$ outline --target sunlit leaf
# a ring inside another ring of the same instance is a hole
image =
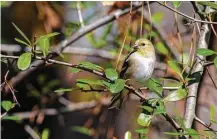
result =
[[[5,116],[4,115],[3,120],[7,120],[20,121],[22,119],[20,117],[16,116]]]
[[[180,7],[182,2],[180,1],[172,1],[173,6],[176,8]]]
[[[70,68],[70,72],[73,73],[77,73],[81,71],[83,71],[77,68],[72,68],[74,67]]]
[[[85,127],[79,126],[74,126],[71,128],[72,130],[73,131],[83,134],[90,136],[91,136],[92,132],[91,134],[91,130]]]
[[[217,68],[217,57],[215,57],[214,61],[213,61],[216,68]]]
[[[84,61],[80,63],[80,66],[82,66],[89,69],[101,71],[103,70],[103,68],[97,65],[90,62]]]
[[[204,56],[209,56],[215,54],[216,54],[216,52],[212,50],[204,48],[198,48],[197,50],[197,54]]]
[[[217,4],[215,2],[203,1],[197,1],[197,3],[198,3],[205,6],[209,6],[213,9],[217,10]]]
[[[70,92],[74,89],[70,88],[60,88],[60,89],[53,91],[57,93],[67,92]]]
[[[44,56],[46,56],[48,53],[49,48],[50,44],[49,39],[47,38],[43,38],[41,39],[40,39],[39,43],[39,47],[40,47],[42,51]]]
[[[160,12],[156,12],[158,13],[154,13],[152,16],[152,21],[157,24],[158,24],[163,21],[164,15],[164,13]]]
[[[125,132],[125,134],[124,139],[132,139],[132,133],[129,131]]]
[[[181,88],[179,89],[175,91],[174,91],[166,97],[165,96],[164,101],[177,101],[182,99],[186,97],[187,96],[187,92],[186,89],[183,89]]]
[[[32,46],[22,40],[17,38],[15,38],[15,42],[16,41],[27,46],[31,47]]]
[[[41,36],[40,37],[35,43],[34,41],[34,45],[39,43],[42,39],[46,39],[44,38],[50,39],[50,38],[60,34],[61,33],[55,32],[45,35]]]
[[[49,129],[45,128],[42,133],[42,139],[49,139],[49,135],[50,133]]]
[[[18,68],[22,70],[25,70],[30,66],[31,62],[31,53],[27,52],[25,53],[23,53],[19,58],[17,64]]]
[[[141,113],[137,119],[137,122],[140,126],[147,127],[150,125],[152,117],[152,115],[147,115],[143,113]]]
[[[7,111],[9,111],[14,105],[15,104],[10,101],[2,101],[1,104],[3,108]]]
[[[30,46],[31,44],[29,40],[23,32],[12,22],[13,25],[19,33],[29,44]]]
[[[109,88],[110,92],[113,93],[117,93],[121,92],[124,88],[125,84],[125,80],[121,79],[116,79],[118,80],[114,80],[116,81],[110,85]]]
[[[107,68],[109,69],[105,69],[105,74],[108,79],[112,80],[116,80],[118,78],[118,74],[115,69],[111,68]]]

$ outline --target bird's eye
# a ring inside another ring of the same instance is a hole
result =
[[[142,43],[142,46],[145,46],[145,43]]]

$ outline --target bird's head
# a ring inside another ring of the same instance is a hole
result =
[[[153,46],[152,42],[147,39],[143,38],[139,39],[135,42],[135,44],[133,47],[135,51],[136,49],[136,52],[142,55],[147,57],[151,56],[155,56],[155,50]]]

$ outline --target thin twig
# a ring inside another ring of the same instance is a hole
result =
[[[115,69],[119,68],[118,67],[118,63],[119,65],[120,58],[122,54],[126,39],[131,25],[132,15],[132,2],[131,0],[130,8],[130,12],[129,15],[130,13],[129,18],[127,25],[125,34],[123,42],[118,56]]]
[[[195,22],[197,22],[209,24],[217,24],[217,22],[211,22],[202,20],[196,19],[187,15],[172,8],[168,6],[167,5],[160,2],[156,2],[159,4],[173,11],[174,12],[175,12]]]
[[[82,28],[85,26],[84,23],[81,11],[80,2],[78,0],[76,3],[77,12],[78,12],[79,21],[81,25]]]
[[[29,125],[25,125],[24,128],[27,133],[34,139],[40,139],[40,137]]]
[[[214,131],[214,133],[217,132],[208,125],[196,116],[193,118],[202,125],[208,129],[212,131]]]

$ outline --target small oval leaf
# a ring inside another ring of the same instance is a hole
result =
[[[46,56],[48,54],[49,46],[50,46],[49,39],[44,37],[41,39],[40,39],[39,43],[39,47],[40,47],[42,51],[44,56]]]
[[[124,88],[125,84],[125,80],[121,79],[116,79],[118,80],[114,80],[116,81],[110,85],[109,88],[110,92],[113,93],[117,93],[121,92]]]
[[[30,65],[31,61],[31,53],[27,52],[28,53],[23,53],[19,58],[17,64],[18,68],[22,70],[26,70]]]
[[[107,78],[114,81],[115,80],[118,78],[118,74],[115,69],[111,68],[107,68],[109,69],[105,69],[105,74]]]
[[[125,134],[124,139],[132,139],[132,133],[129,131],[125,132]]]
[[[180,1],[172,1],[173,6],[176,8],[180,7],[182,2]]]
[[[186,97],[187,96],[187,92],[186,89],[183,89],[181,88],[173,92],[166,97],[165,96],[164,101],[177,101],[182,99]]]
[[[10,101],[2,101],[1,105],[2,105],[3,108],[7,111],[8,111],[12,108],[14,104]]]
[[[141,113],[137,119],[137,122],[140,126],[147,127],[150,125],[152,117],[151,115],[147,115],[143,113]]]
[[[204,56],[209,56],[217,53],[212,50],[204,48],[198,48],[197,50],[197,54]]]

